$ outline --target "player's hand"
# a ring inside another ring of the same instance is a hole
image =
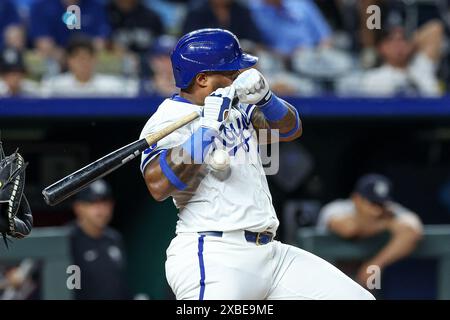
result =
[[[270,89],[267,81],[264,77],[258,70],[254,69],[249,69],[239,75],[233,83],[238,97],[240,102],[250,104],[262,105],[269,101],[271,97],[272,93]]]
[[[229,109],[231,108],[233,99],[235,95],[235,88],[232,86],[224,88],[220,88],[215,91],[205,98],[205,102],[204,107],[202,112],[201,125],[205,127],[211,128],[217,131],[221,130],[223,121],[225,120],[228,115]]]

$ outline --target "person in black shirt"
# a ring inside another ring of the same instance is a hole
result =
[[[164,33],[164,27],[160,17],[153,11],[142,4],[140,0],[113,0],[107,7],[107,14],[109,22],[112,28],[112,39],[114,44],[138,54],[143,54],[149,51],[154,40]]]
[[[262,43],[261,36],[254,22],[249,9],[245,6],[233,0],[208,0],[203,4],[189,11],[186,16],[183,27],[183,34],[202,28],[220,28],[229,30],[242,40],[248,40],[258,44]]]
[[[79,193],[73,205],[73,210],[76,216],[76,221],[72,224],[71,237],[71,246],[74,264],[80,267],[81,281],[81,288],[74,290],[75,294],[74,298],[78,300],[99,299],[131,299],[125,277],[125,262],[124,249],[121,236],[117,231],[107,226],[112,217],[114,205],[110,187],[104,180],[98,180]]]

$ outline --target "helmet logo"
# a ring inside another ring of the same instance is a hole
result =
[[[388,193],[389,192],[389,188],[387,184],[383,182],[379,181],[381,182],[377,182],[374,187],[374,190],[377,195],[381,197],[385,197]]]

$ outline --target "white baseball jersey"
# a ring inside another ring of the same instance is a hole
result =
[[[215,142],[217,146],[224,146],[230,155],[230,169],[226,174],[213,172],[207,166],[201,171],[199,185],[195,188],[191,186],[182,191],[178,190],[173,196],[174,203],[179,210],[176,232],[224,231],[247,230],[255,232],[269,231],[275,234],[279,223],[272,203],[272,199],[259,155],[257,136],[250,119],[255,106],[240,104],[237,108],[233,108],[225,124],[225,128]],[[146,124],[140,135],[141,138],[158,131],[193,111],[200,111],[201,107],[193,104],[177,95],[164,101]],[[177,130],[142,153],[141,164],[141,171],[144,172],[146,166],[155,157],[164,150],[183,144],[199,127],[199,118],[193,122]]]
[[[254,106],[240,105],[237,109],[232,109],[221,134],[214,143],[217,149],[222,143],[230,155],[230,170],[217,173],[209,169],[208,165],[202,166],[198,180],[188,186],[185,190],[176,192],[173,196],[174,203],[179,210],[177,228],[177,236],[172,240],[167,252],[165,267],[167,280],[177,299],[373,299],[373,296],[329,263],[303,250],[275,241],[260,245],[245,238],[245,230],[256,232],[268,231],[275,233],[279,223],[272,205],[272,201],[258,150],[257,137],[250,120]],[[200,111],[201,107],[191,104],[186,100],[176,96],[163,102],[144,127],[141,137],[159,130],[193,111]],[[145,151],[142,156],[141,169],[144,173],[146,165],[157,155],[165,150],[183,144],[199,127],[199,119],[192,123],[179,129]],[[200,231],[222,231],[221,236],[205,235]]]
[[[335,217],[356,216],[356,209],[354,203],[351,199],[340,199],[332,202],[324,206],[319,214],[319,216],[317,224],[317,228],[322,231],[328,230],[328,224],[330,220]],[[387,205],[387,209],[394,215],[395,219],[399,219],[406,223],[409,223],[413,227],[421,230],[421,224],[419,219],[415,213],[399,204],[395,202],[391,202]]]

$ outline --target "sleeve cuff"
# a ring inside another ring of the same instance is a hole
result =
[[[146,166],[150,163],[150,161],[165,150],[168,150],[166,149],[159,149],[161,150],[156,150],[147,155],[141,163],[140,169],[141,169],[142,174],[144,174]]]

